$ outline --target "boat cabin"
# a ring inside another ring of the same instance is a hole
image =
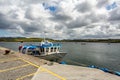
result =
[[[47,42],[49,41],[45,42],[41,42],[40,46],[37,47],[37,50],[39,50],[40,55],[45,54],[43,55],[55,53],[59,53],[59,52],[61,45],[57,43],[54,43],[54,44],[51,42]]]
[[[61,45],[58,43],[54,43],[46,41],[47,42],[42,42],[38,45],[32,45],[24,46],[22,50],[22,53],[33,54],[42,55],[46,55],[55,53],[59,53],[59,52]]]

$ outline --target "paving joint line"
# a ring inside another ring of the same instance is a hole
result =
[[[19,58],[9,58],[11,59],[6,59],[0,60],[0,63],[12,61],[21,59]]]
[[[36,73],[32,73],[27,75],[26,75],[16,79],[16,80],[20,80],[25,78],[28,77],[32,76]]]
[[[0,72],[4,72],[17,69],[31,65],[29,64],[25,64],[25,65],[14,67],[2,70],[0,70]]]

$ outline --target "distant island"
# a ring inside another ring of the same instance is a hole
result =
[[[98,42],[111,43],[120,43],[120,39],[72,39],[74,40],[67,39],[61,40],[57,40],[46,38],[48,40],[54,42]],[[44,39],[40,38],[32,38],[18,37],[14,38],[10,37],[5,38],[7,37],[2,37],[1,39],[0,37],[0,42],[22,42],[20,41],[25,42],[40,42]]]

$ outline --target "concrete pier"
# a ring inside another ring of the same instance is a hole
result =
[[[36,80],[40,79],[45,80],[120,80],[120,77],[112,74],[106,73],[100,70],[91,68],[77,66],[67,65],[58,64],[50,66],[46,65],[41,66],[45,68],[48,70],[52,71],[54,73],[58,74],[59,76],[54,76],[54,74],[46,74],[48,73],[43,71],[45,70],[41,70],[40,67],[37,72],[38,72],[32,79],[32,80]],[[59,77],[60,75],[62,77]]]

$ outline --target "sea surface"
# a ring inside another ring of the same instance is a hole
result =
[[[95,65],[101,67],[107,68],[111,70],[118,71],[120,71],[120,43],[89,43],[73,42],[63,42],[61,43],[62,45],[61,51],[69,53],[63,58],[63,62],[64,60],[67,64],[74,65],[84,65],[88,66],[91,65]],[[18,46],[22,43],[18,42],[0,42],[0,46],[12,49],[13,50],[18,51]],[[40,44],[37,42],[26,42],[23,44]]]

